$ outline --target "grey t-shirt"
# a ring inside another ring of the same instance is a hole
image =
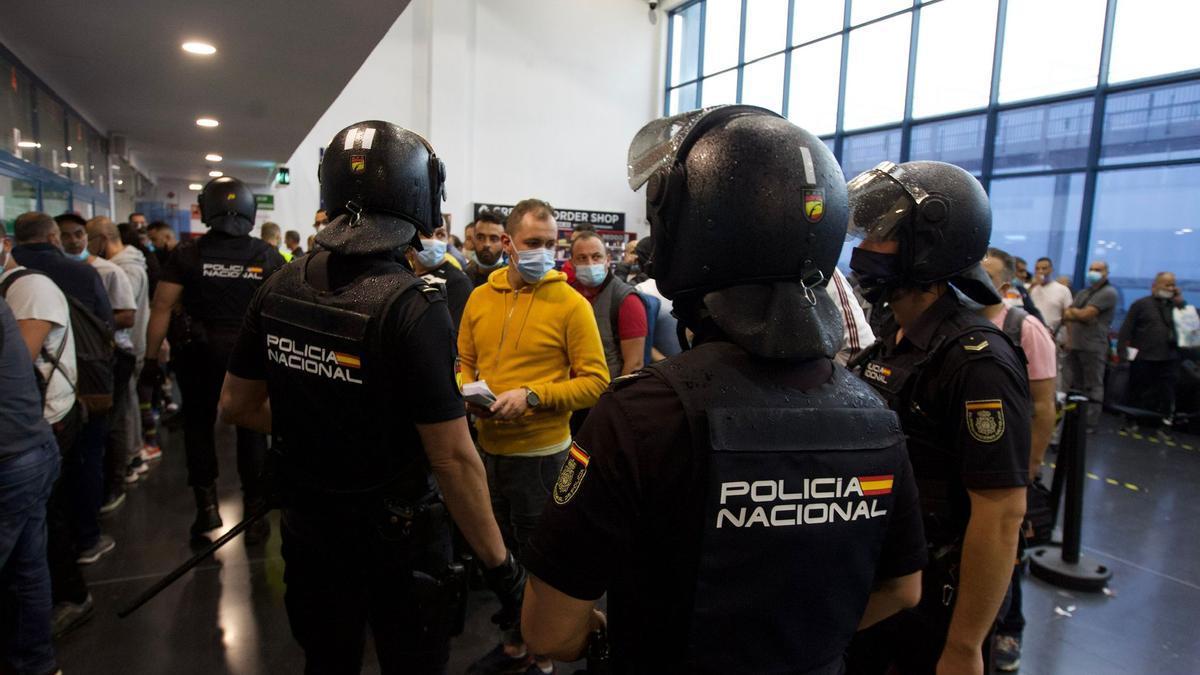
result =
[[[1076,294],[1071,307],[1084,308],[1090,305],[1096,307],[1100,314],[1093,320],[1088,322],[1069,321],[1070,331],[1069,347],[1075,350],[1093,352],[1107,352],[1109,347],[1108,335],[1118,301],[1117,290],[1107,281],[1098,288],[1089,287]]]

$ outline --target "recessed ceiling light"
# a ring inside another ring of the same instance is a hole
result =
[[[66,168],[73,169],[78,167],[78,164],[73,162],[63,162],[59,164],[61,167]]]
[[[73,148],[71,145],[67,145],[66,149],[67,149],[68,152],[73,150]]]
[[[18,143],[18,147],[23,148],[40,148],[42,144],[32,141],[21,141]]]
[[[205,156],[205,160],[212,162],[220,162],[224,159],[220,154],[210,153]]]
[[[188,189],[194,191],[199,191],[203,189],[203,186],[199,183],[190,183]]]
[[[210,55],[215,54],[217,50],[213,45],[207,43],[194,41],[192,42],[186,42],[182,44],[182,49],[187,52],[199,55]]]
[[[209,176],[214,178],[223,176],[223,172],[218,170],[213,170],[208,173]]]
[[[124,181],[122,180],[117,180],[116,183],[118,186],[123,185]]]
[[[198,118],[196,121],[197,126],[208,127],[210,128],[219,126],[219,121],[215,119],[211,118]]]
[[[118,165],[111,165],[111,168],[115,170],[119,170],[122,168]]]

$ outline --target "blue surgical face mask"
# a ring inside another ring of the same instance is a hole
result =
[[[526,283],[533,284],[541,280],[548,272],[554,268],[554,252],[550,249],[542,248],[522,250],[517,251],[517,270]]]
[[[420,239],[423,250],[417,252],[416,255],[419,262],[424,268],[434,268],[440,265],[445,255],[447,246],[445,242],[437,239]]]
[[[85,247],[81,252],[77,254],[73,254],[67,253],[67,255],[81,261],[86,261],[89,256],[89,250]]]
[[[1086,278],[1089,284],[1095,284],[1099,282],[1102,278],[1102,273],[1098,271],[1090,270],[1086,273]]]
[[[579,265],[575,267],[576,277],[582,285],[592,288],[600,286],[605,280],[608,273],[608,269],[607,265],[600,263],[595,264]]]

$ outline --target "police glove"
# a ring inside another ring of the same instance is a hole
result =
[[[525,569],[515,559],[509,551],[504,562],[495,568],[484,570],[483,575],[488,588],[496,594],[501,604],[501,610],[492,616],[492,622],[498,624],[502,630],[509,630],[519,625],[526,575]]]
[[[161,367],[157,359],[147,359],[145,361],[137,383],[139,390],[152,391],[163,383],[164,376]]]

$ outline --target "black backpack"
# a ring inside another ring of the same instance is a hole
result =
[[[75,348],[77,380],[72,386],[78,399],[91,414],[104,414],[113,406],[115,344],[112,330],[80,301],[69,294],[64,293],[69,309],[69,315]],[[11,284],[21,277],[41,273],[30,269],[25,269],[12,273],[0,286],[0,295],[6,296]],[[65,347],[65,341],[52,356],[44,347],[41,356],[66,377],[59,360]],[[49,381],[42,381],[39,375],[39,384],[44,398]]]

